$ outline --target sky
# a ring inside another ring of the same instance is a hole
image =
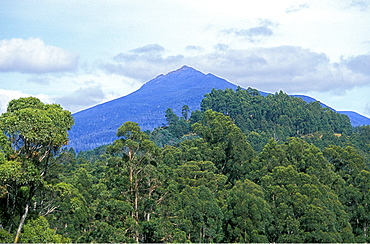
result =
[[[287,93],[309,95],[339,111],[352,110],[370,118],[370,0],[260,0],[256,1],[242,0],[70,0],[0,0],[0,113],[5,112],[9,101],[21,97],[34,96],[46,103],[57,103],[73,113],[128,94],[140,88],[143,84],[161,74],[165,74],[186,65],[205,73],[211,73],[244,88],[251,87],[262,91],[274,93],[282,90]]]

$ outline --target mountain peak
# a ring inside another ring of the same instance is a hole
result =
[[[165,76],[170,75],[184,75],[188,76],[190,73],[190,75],[192,74],[205,75],[205,74],[191,67],[185,65],[180,68],[176,70],[170,72],[165,75]]]
[[[191,67],[185,65],[180,68],[176,70],[170,72],[164,75],[162,74],[144,84],[140,90],[145,90],[160,86],[162,87],[166,87],[166,89],[180,89],[193,86],[193,83],[206,78],[205,74]]]
[[[193,68],[186,65],[183,66],[174,72],[179,71],[198,71]]]
[[[180,68],[176,70],[171,71],[164,75],[165,74],[160,74],[155,78],[151,80],[156,80],[156,79],[172,75],[184,74],[195,73],[203,73],[191,67],[185,65]],[[151,81],[150,79],[149,83]]]

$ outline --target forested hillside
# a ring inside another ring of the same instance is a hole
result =
[[[70,139],[68,146],[72,147],[78,152],[93,149],[102,145],[112,143],[116,138],[115,133],[117,128],[124,122],[129,121],[138,123],[142,130],[152,130],[157,127],[166,124],[166,120],[164,116],[166,109],[170,107],[175,114],[180,116],[182,106],[187,105],[190,111],[199,110],[201,102],[206,93],[210,93],[212,89],[219,89],[223,90],[228,89],[237,90],[236,85],[216,76],[212,74],[205,74],[190,67],[184,66],[179,69],[164,75],[160,75],[144,84],[140,89],[126,96],[112,100],[73,114],[75,124],[69,133]],[[353,112],[338,112],[341,113],[346,113],[350,119],[353,126],[366,125],[370,125],[370,119]],[[302,95],[293,95],[291,96],[301,98],[308,103],[316,101],[314,98]],[[324,104],[317,102],[314,106],[320,105],[329,109],[334,110]],[[269,94],[264,92],[255,90],[260,95],[266,96]],[[260,107],[267,105],[265,104],[258,104],[260,101],[253,101]],[[267,116],[266,120],[271,120]],[[299,104],[304,107],[307,105]],[[244,107],[248,105],[243,103]],[[236,108],[229,108],[235,110]]]
[[[65,139],[64,134],[71,126],[70,114],[54,105],[44,105],[34,99],[15,100],[0,118],[0,126],[5,133],[1,139],[0,182],[0,242],[13,242],[18,232],[19,242],[241,242],[370,242],[370,126],[352,128],[348,117],[321,106],[318,102],[309,103],[281,92],[274,95],[261,96],[256,89],[213,90],[203,98],[201,109],[191,113],[186,103],[181,108],[181,117],[172,111],[180,108],[168,108],[163,111],[167,124],[152,131],[142,131],[136,122],[126,122],[116,129],[117,139],[111,144],[77,154],[72,148],[59,151]],[[27,119],[26,114],[33,111],[40,113],[39,119]],[[43,131],[38,126],[42,121],[50,130]],[[55,126],[61,129],[54,133]]]

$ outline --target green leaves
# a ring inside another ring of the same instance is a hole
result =
[[[246,243],[257,242],[268,242],[267,232],[267,228],[269,225],[272,217],[270,207],[264,197],[264,193],[262,187],[246,179],[244,182],[238,181],[232,189],[228,193],[228,197],[227,202],[230,215],[227,221],[228,225],[227,230],[228,242],[242,242]]]
[[[43,217],[39,216],[37,219],[31,220],[24,226],[24,230],[21,237],[21,242],[26,243],[67,243],[71,242],[71,240],[60,235],[55,233],[55,230],[51,229],[50,229],[48,221]]]
[[[72,124],[70,113],[57,105],[45,105],[35,98],[28,98],[11,101],[7,113],[0,116],[0,127],[7,132],[0,137],[0,203],[7,203],[0,206],[0,225],[12,232],[0,230],[0,241],[11,242],[18,221],[24,219],[29,210],[31,218],[26,219],[20,241],[69,241],[58,234],[71,238],[72,242],[280,242],[369,242],[370,182],[368,144],[369,127],[357,128],[353,135],[346,135],[346,118],[339,118],[329,110],[323,110],[318,102],[306,105],[300,99],[293,99],[282,92],[263,98],[254,89],[214,91],[207,95],[202,105],[202,112],[196,110],[188,120],[188,108],[184,105],[180,119],[170,108],[165,112],[170,126],[158,128],[150,134],[142,131],[137,123],[127,122],[117,129],[117,141],[93,151],[76,154],[73,150],[67,151],[57,158],[53,157],[67,139],[67,132]],[[153,142],[153,138],[164,147],[159,149]],[[219,112],[206,109],[214,106]],[[343,135],[332,134],[340,129]],[[285,138],[287,134],[300,137]],[[193,131],[189,134],[191,122]],[[50,171],[55,164],[59,166]]]
[[[348,224],[348,217],[341,202],[339,200],[337,195],[327,186],[317,181],[315,177],[303,173],[299,173],[291,166],[286,167],[281,166],[274,168],[273,172],[262,178],[262,187],[266,190],[267,198],[272,207],[275,224],[270,227],[270,241],[285,242],[299,241],[304,242],[343,242],[343,237],[339,234]]]
[[[16,233],[15,242],[17,242],[23,226],[27,218],[30,208],[32,199],[34,206],[38,206],[34,198],[38,194],[39,189],[46,185],[45,177],[50,167],[50,158],[58,153],[58,151],[62,146],[67,144],[68,138],[67,132],[71,127],[73,123],[71,112],[62,110],[61,106],[54,104],[50,105],[44,104],[38,99],[33,97],[12,100],[9,104],[7,111],[0,116],[0,128],[9,141],[7,143],[3,135],[0,140],[2,150],[6,155],[8,160],[4,160],[1,156],[0,169],[0,182],[3,196],[5,193],[8,200],[1,209],[0,213],[9,219],[5,223],[10,231],[14,228],[15,222],[19,221],[19,225]],[[30,211],[36,212],[36,207]],[[26,242],[32,239],[25,239]]]
[[[199,122],[192,125],[193,130],[202,137],[212,151],[213,159],[206,159],[213,161],[220,172],[228,176],[230,181],[232,182],[236,180],[241,179],[248,169],[248,162],[254,156],[254,152],[252,148],[248,143],[246,137],[238,127],[232,122],[230,118],[220,113],[209,110],[204,113],[204,118]]]
[[[349,134],[352,128],[348,117],[337,113],[326,108],[322,108],[319,102],[307,103],[299,98],[291,97],[281,91],[272,95],[270,94],[264,97],[260,95],[258,91],[250,88],[244,90],[239,88],[234,91],[232,89],[218,90],[213,89],[210,94],[206,94],[201,104],[202,112],[210,109],[231,117],[242,131],[247,134],[252,131],[259,132],[264,132],[278,140],[284,140],[288,137],[312,134],[318,131],[329,131],[332,133]]]
[[[50,153],[54,152],[67,143],[68,139],[67,131],[70,129],[73,124],[73,119],[70,112],[63,110],[60,106],[55,104],[49,105],[41,103],[37,98],[30,97],[11,101],[9,105],[8,111],[0,116],[0,126],[2,130],[8,137],[16,154],[26,158],[30,158],[40,162],[46,158]]]
[[[139,127],[137,123],[128,121],[130,122],[126,122],[118,128],[116,135],[119,137],[123,137],[126,140],[131,139],[129,140],[138,141],[142,141],[145,139],[149,139],[149,137],[146,133],[142,132],[140,127]]]

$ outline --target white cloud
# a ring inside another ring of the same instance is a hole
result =
[[[63,104],[61,105],[65,107],[72,111],[76,111],[87,108],[93,105],[100,103],[100,102],[105,100],[106,96],[100,86],[93,86],[91,87],[84,87],[80,88],[69,94],[64,96],[56,97],[53,99],[59,104]]]
[[[146,53],[157,52],[161,52],[165,51],[164,47],[163,47],[158,44],[148,44],[148,45],[131,50],[131,52],[136,53]]]
[[[145,82],[161,73],[161,70],[169,71],[178,68],[184,60],[184,55],[175,55],[165,56],[165,49],[161,46],[157,44],[151,44],[145,46],[134,49],[128,52],[120,53],[114,57],[112,61],[104,64],[103,63],[102,67],[105,71],[111,74],[116,74],[132,78],[140,81]]]
[[[366,11],[368,9],[369,3],[366,1],[356,0],[352,0],[350,4],[350,7],[354,7],[359,9],[361,11]]]
[[[13,39],[0,41],[0,71],[5,72],[37,73],[43,73],[67,71],[75,69],[78,63],[79,55],[68,52],[58,47],[46,45],[41,39],[37,38],[21,39],[15,38]]]
[[[23,84],[25,88],[23,91],[7,89],[0,89],[0,113],[5,112],[9,101],[23,97],[27,97],[31,96],[38,97],[42,102],[50,104],[55,103],[59,104],[65,109],[74,113],[92,106],[115,99],[128,94],[140,88],[142,82],[116,74],[108,74],[96,68],[94,71],[85,71],[81,70],[77,72],[54,75],[49,74],[45,75],[34,75]]]
[[[337,64],[331,63],[328,57],[324,54],[311,51],[300,47],[286,46],[281,46],[270,48],[253,48],[245,50],[227,50],[223,52],[210,54],[202,57],[198,57],[198,60],[202,60],[202,64],[200,64],[203,69],[226,78],[230,81],[245,86],[251,86],[259,89],[273,92],[280,90],[287,92],[326,91],[331,90],[336,92],[346,90],[356,86],[366,85],[370,83],[370,77],[358,72],[355,72],[347,67],[345,62]]]
[[[42,102],[47,103],[52,103],[49,101],[51,101],[49,96],[43,94],[35,95],[31,95],[26,93],[20,92],[22,91],[10,90],[0,89],[0,114],[6,112],[8,104],[11,100],[16,99],[23,97],[28,97],[33,96],[39,98]]]
[[[273,35],[273,31],[268,27],[262,26],[258,26],[260,27],[255,27],[247,29],[235,29],[235,28],[224,30],[223,32],[227,34],[232,34],[238,37],[242,37],[247,39],[248,41],[253,43],[261,41],[261,37],[267,37]]]
[[[90,73],[77,73],[70,76],[64,76],[55,78],[52,82],[59,85],[63,81],[65,85],[61,86],[62,95],[55,95],[51,97],[54,102],[60,104],[64,108],[74,113],[92,106],[115,99],[128,94],[138,89],[143,84],[136,80],[117,74],[108,74],[98,69]]]
[[[343,60],[339,63],[332,63],[325,54],[294,46],[277,46],[279,47],[239,49],[225,48],[221,49],[217,47],[215,51],[206,54],[202,53],[190,56],[181,55],[173,56],[165,56],[162,52],[146,54],[121,53],[111,62],[104,66],[107,72],[126,76],[139,80],[146,81],[161,73],[165,73],[185,65],[191,66],[204,72],[209,72],[222,77],[229,81],[245,87],[251,86],[266,91],[272,92],[283,90],[288,93],[314,91],[332,91],[336,93],[342,93],[354,87],[370,84],[370,75],[363,71],[363,66],[356,66],[358,62],[363,59],[367,60],[367,56],[353,57],[347,60]]]
[[[298,12],[304,9],[309,8],[309,5],[306,3],[302,4],[296,5],[291,6],[284,11],[288,14],[291,13],[293,13]]]

